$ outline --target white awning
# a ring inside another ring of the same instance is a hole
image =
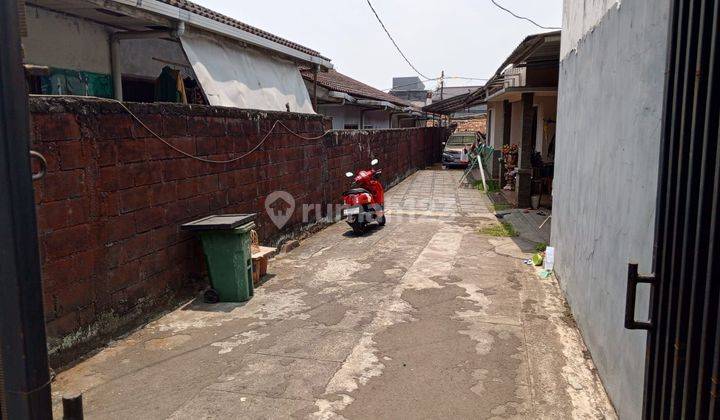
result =
[[[294,63],[247,48],[225,39],[220,39],[214,36],[187,32],[181,38],[181,43],[196,76],[211,105],[273,111],[286,111],[288,103],[291,112],[314,114],[308,91],[297,67]]]

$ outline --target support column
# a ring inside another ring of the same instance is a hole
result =
[[[510,144],[512,120],[512,105],[509,100],[504,100],[502,105],[503,119],[503,126],[502,145],[508,145]],[[505,175],[507,171],[507,168],[503,161],[503,163],[500,167],[500,186],[503,187],[506,185]]]
[[[532,147],[532,132],[536,129],[533,125],[533,113],[534,93],[523,93],[521,101],[522,105],[522,120],[521,143],[519,146],[518,171],[516,178],[517,205],[521,208],[530,206],[532,167],[531,163]]]

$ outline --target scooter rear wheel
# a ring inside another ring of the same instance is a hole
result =
[[[350,223],[349,224],[355,234],[360,235],[364,233],[365,231],[365,224],[360,222],[355,221]]]

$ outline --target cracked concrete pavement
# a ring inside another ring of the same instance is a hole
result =
[[[271,278],[248,303],[207,305],[195,300],[116,342],[56,378],[52,386],[56,404],[63,393],[82,392],[87,418],[178,419],[217,418],[412,419],[429,418],[616,418],[554,278],[539,280],[532,268],[521,264],[533,244],[518,238],[496,238],[478,234],[478,226],[495,222],[486,198],[476,190],[455,188],[461,172],[428,170],[418,172],[387,192],[388,224],[355,238],[345,223],[337,223],[304,241],[297,249],[270,262]]]

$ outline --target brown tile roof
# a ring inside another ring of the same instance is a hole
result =
[[[277,43],[302,52],[312,56],[320,57],[327,60],[327,58],[322,56],[319,52],[285,39],[242,22],[194,3],[187,0],[159,0],[167,4],[205,17],[216,21],[242,30]]]
[[[334,91],[342,92],[355,96],[367,99],[385,101],[398,105],[405,106],[411,106],[410,102],[407,101],[358,81],[331,69],[326,72],[318,72],[317,79],[318,85]],[[313,81],[313,73],[310,69],[301,68],[300,70],[303,77],[307,80]]]

